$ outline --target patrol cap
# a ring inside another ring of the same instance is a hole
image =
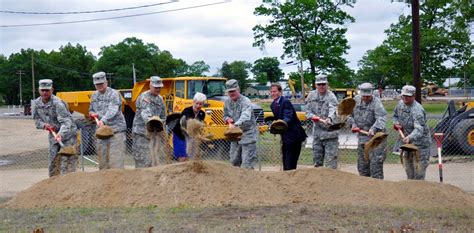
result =
[[[39,80],[39,90],[46,89],[52,89],[53,83],[54,82],[50,79],[43,79]]]
[[[401,94],[407,96],[413,96],[415,94],[416,90],[417,89],[413,86],[409,85],[404,85],[406,86],[403,86]]]
[[[373,92],[373,88],[372,84],[368,83],[364,83],[359,86],[360,94],[362,96],[372,96]]]
[[[326,84],[328,83],[327,79],[327,75],[317,75],[316,78],[315,83],[318,84]]]
[[[93,75],[93,83],[96,84],[100,84],[106,82],[106,73],[104,72],[98,72],[94,74]]]
[[[226,92],[234,91],[238,89],[239,89],[239,85],[237,80],[233,79],[229,80],[225,83],[226,88]]]
[[[151,76],[150,79],[150,84],[154,87],[163,87],[163,83],[160,77],[158,76]]]

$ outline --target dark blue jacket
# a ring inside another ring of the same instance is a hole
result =
[[[285,97],[281,96],[278,102],[278,106],[275,106],[275,100],[270,106],[274,116],[274,120],[283,119],[288,125],[288,129],[283,135],[282,133],[282,138],[283,142],[288,143],[300,143],[304,141],[307,136],[302,126],[300,121],[297,117],[296,112],[293,106],[289,100]]]

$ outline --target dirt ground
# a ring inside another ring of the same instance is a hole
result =
[[[300,167],[297,171],[280,172],[278,166],[263,168],[264,172],[252,171],[231,167],[228,163],[212,162],[193,163],[193,162],[142,169],[134,169],[99,171],[93,167],[87,167],[86,172],[78,172],[48,179],[46,168],[34,169],[0,169],[0,232],[30,232],[36,228],[42,228],[47,232],[145,232],[151,227],[158,232],[201,232],[246,231],[254,232],[305,231],[313,232],[376,231],[408,232],[413,231],[470,232],[474,231],[474,196],[451,185],[437,183],[437,166],[432,164],[428,167],[428,180],[435,182],[407,181],[400,164],[386,164],[385,169],[385,181],[358,176],[355,165],[342,165],[340,171],[318,168]],[[35,130],[31,120],[0,120],[0,155],[16,153],[38,149],[45,150],[47,133],[40,130]],[[445,165],[445,181],[473,192],[474,163],[470,161],[465,163],[449,163]],[[33,139],[24,142],[24,135],[33,134]],[[3,138],[9,138],[10,142],[4,143]]]
[[[44,130],[37,130],[33,120],[29,119],[12,119],[0,118],[0,155],[14,154],[19,153],[40,149],[47,148],[47,142],[48,132]],[[27,137],[27,141],[25,140]]]
[[[474,208],[474,196],[450,185],[419,181],[407,181],[395,182],[372,179],[341,171],[324,168],[303,169],[285,172],[261,172],[233,167],[227,163],[208,161],[195,161],[183,163],[167,165],[144,169],[120,170],[116,169],[84,173],[72,173],[44,180],[19,193],[4,206],[11,208],[104,207],[142,207],[152,205],[168,208],[183,205],[201,207],[235,205],[244,206],[280,205],[296,203],[319,204],[342,204],[364,206],[431,208],[442,206],[446,208]]]

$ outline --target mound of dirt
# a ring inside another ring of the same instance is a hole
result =
[[[18,194],[3,206],[9,208],[77,207],[134,207],[155,205],[161,207],[172,207],[181,205],[198,207],[235,205],[244,206],[267,205],[279,205],[293,203],[330,204],[427,208],[474,208],[474,196],[450,185],[419,181],[390,182],[363,177],[340,171],[323,168],[302,169],[284,172],[261,172],[236,168],[221,162],[195,161],[143,169],[127,170],[105,170],[88,173],[72,173],[45,180]]]

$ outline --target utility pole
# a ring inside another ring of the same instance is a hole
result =
[[[420,43],[420,32],[419,9],[419,0],[411,0],[412,10],[412,36],[413,58],[413,82],[416,89],[416,93],[415,98],[417,102],[421,103],[422,100],[421,95],[421,76],[420,72],[421,68]]]
[[[20,105],[24,104],[23,103],[22,98],[22,75],[26,74],[23,70],[19,70],[15,73],[19,75],[19,89]]]
[[[35,98],[35,85],[34,70],[34,66],[33,51],[31,54],[31,65],[32,73],[31,71],[32,77],[32,100],[36,99]]]
[[[304,76],[303,61],[301,41],[301,36],[299,39],[299,53],[300,67],[301,84],[301,90],[302,88],[301,97],[303,101],[305,98],[304,80]]]
[[[136,74],[135,70],[134,63],[132,63],[133,75],[133,82],[134,86],[136,82]]]

